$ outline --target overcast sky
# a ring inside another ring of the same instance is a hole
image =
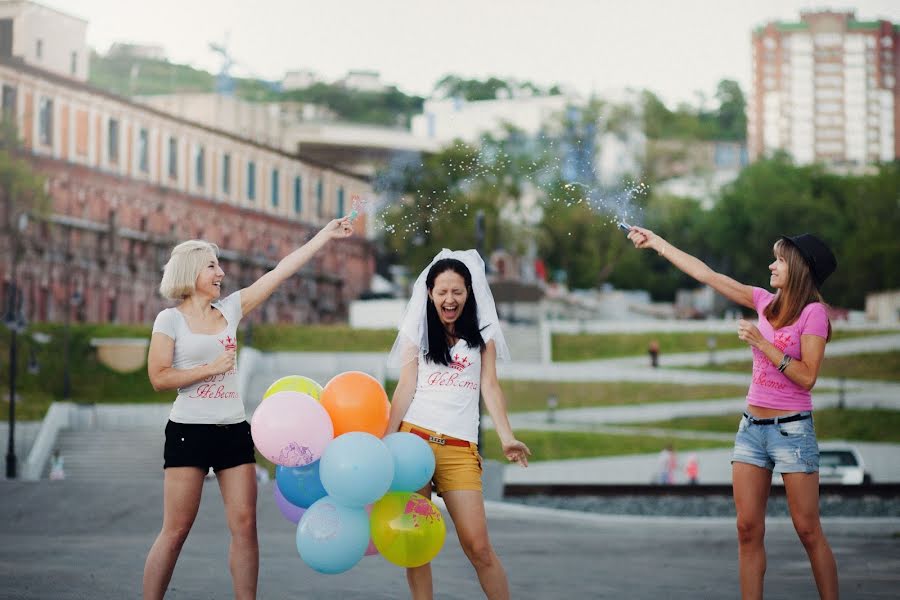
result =
[[[223,41],[228,31],[230,52],[238,65],[232,73],[279,80],[287,69],[309,69],[332,81],[354,68],[380,71],[383,80],[408,93],[427,95],[440,77],[451,72],[467,78],[506,77],[532,81],[545,87],[558,82],[584,93],[629,87],[652,89],[668,102],[695,101],[696,90],[711,96],[719,79],[737,79],[746,91],[750,80],[750,30],[770,20],[799,21],[799,11],[825,7],[855,11],[858,20],[888,19],[900,23],[900,0],[863,0],[843,4],[788,0],[319,0],[154,0],[146,3],[115,0],[43,0],[44,4],[88,20],[88,43],[103,53],[116,41],[162,45],[171,61],[189,64],[216,72],[221,60],[207,48],[210,41]]]

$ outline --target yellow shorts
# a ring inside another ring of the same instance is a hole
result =
[[[482,492],[482,458],[479,454],[477,444],[448,436],[440,435],[433,431],[404,421],[401,424],[400,431],[409,432],[413,429],[419,432],[445,440],[444,445],[430,440],[429,445],[435,455],[435,472],[433,478],[434,489],[439,496],[448,491],[471,490]],[[457,442],[463,442],[468,445],[458,445],[446,444],[450,440]]]

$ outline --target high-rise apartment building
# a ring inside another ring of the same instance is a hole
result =
[[[884,20],[858,21],[852,12],[803,12],[799,22],[771,22],[753,31],[753,86],[748,107],[748,142],[751,160],[778,150],[787,151],[799,165],[815,162],[852,168],[900,157],[900,96],[897,85],[900,78],[900,26]]]

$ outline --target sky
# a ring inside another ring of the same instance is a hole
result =
[[[900,0],[858,0],[854,3],[832,4],[802,0],[366,0],[155,0],[149,3],[117,0],[40,0],[44,4],[88,20],[88,44],[104,53],[114,41],[162,45],[170,60],[217,72],[222,60],[208,48],[208,43],[226,40],[235,64],[233,75],[279,80],[287,70],[310,69],[327,81],[338,79],[352,69],[378,70],[383,80],[409,94],[428,96],[437,81],[447,73],[480,80],[491,76],[531,81],[541,86],[560,84],[584,94],[629,88],[653,90],[669,104],[698,101],[697,91],[711,98],[720,79],[736,79],[746,92],[751,75],[751,30],[771,20],[798,21],[801,10],[826,9],[855,12],[857,20],[887,19],[900,24]]]

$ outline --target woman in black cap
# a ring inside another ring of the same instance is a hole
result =
[[[733,493],[736,504],[741,592],[744,599],[762,598],[766,558],[764,544],[765,515],[773,471],[782,474],[793,524],[808,554],[820,597],[826,599],[838,598],[838,582],[836,564],[819,519],[819,456],[812,416],[811,390],[815,384],[831,329],[820,287],[836,267],[836,259],[826,244],[811,234],[780,238],[774,245],[774,261],[769,265],[772,293],[764,289],[743,284],[714,271],[698,259],[678,249],[648,229],[632,226],[627,237],[639,248],[651,248],[694,279],[711,287],[733,302],[756,311],[758,316],[757,324],[741,319],[738,328],[738,337],[751,346],[753,354],[753,377],[747,397],[747,407],[739,425],[732,457]]]

